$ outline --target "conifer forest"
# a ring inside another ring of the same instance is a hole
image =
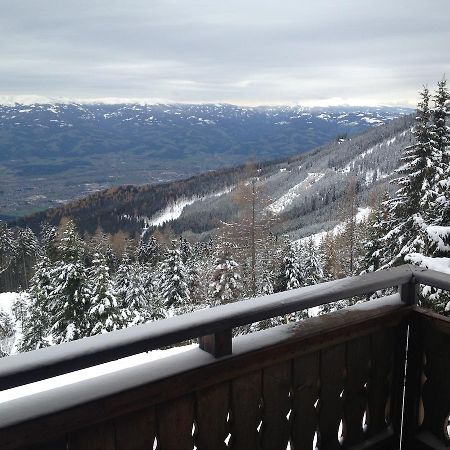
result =
[[[143,226],[140,233],[131,235],[125,231],[107,233],[99,226],[93,234],[80,229],[69,215],[57,225],[42,221],[39,231],[0,222],[0,292],[17,292],[11,314],[0,311],[0,356],[32,350],[240,300],[257,301],[261,296],[345,277],[384,269],[407,263],[438,270],[450,268],[450,95],[446,80],[442,79],[433,90],[423,87],[414,118],[411,144],[402,149],[398,168],[383,189],[373,189],[363,203],[358,195],[358,177],[347,176],[344,190],[337,202],[340,210],[335,212],[336,226],[299,237],[284,232],[286,228],[259,180],[257,171],[234,185],[232,195],[238,214],[216,218],[215,228],[195,239],[186,234],[178,235],[171,227]],[[352,299],[255,324],[235,331],[241,334],[322,313],[369,299],[365,297]],[[420,291],[420,303],[444,315],[450,316],[450,298],[448,293],[424,287]],[[382,295],[374,291],[372,298]]]

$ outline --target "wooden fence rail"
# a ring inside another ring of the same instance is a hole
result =
[[[450,321],[415,307],[418,282],[450,290],[449,277],[408,266],[402,266],[388,271],[346,279],[217,308],[34,352],[0,360],[0,379],[3,389],[196,337],[211,336],[201,340],[201,347],[164,359],[8,402],[0,406],[0,440],[2,449],[86,449],[90,450],[199,449],[321,449],[398,449],[403,438],[403,449],[446,448],[450,446],[447,428],[450,403]],[[256,321],[393,286],[402,286],[396,294],[329,314],[231,339],[231,328]]]

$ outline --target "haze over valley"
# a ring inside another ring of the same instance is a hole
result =
[[[409,108],[389,107],[335,107],[309,108],[298,106],[260,107],[242,107],[225,104],[89,104],[69,103],[43,104],[39,103],[0,105],[0,216],[13,218],[22,216],[72,200],[109,187],[125,184],[154,184],[188,177],[208,170],[234,166],[250,161],[257,162],[273,160],[297,155],[340,137],[347,138],[411,112]]]

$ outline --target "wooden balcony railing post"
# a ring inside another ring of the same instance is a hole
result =
[[[216,358],[232,354],[232,331],[233,330],[229,329],[224,331],[209,335],[199,337],[199,348],[211,354]]]
[[[405,304],[410,305],[417,305],[418,303],[419,285],[413,276],[411,280],[408,282],[399,286],[399,292],[402,300]]]

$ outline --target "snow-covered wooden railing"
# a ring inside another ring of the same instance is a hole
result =
[[[127,450],[132,449],[261,449],[309,448],[330,449],[396,449],[403,435],[403,448],[443,448],[449,444],[446,428],[448,422],[450,381],[450,321],[416,307],[418,282],[450,290],[449,276],[408,265],[381,272],[332,282],[198,312],[154,323],[0,360],[0,379],[4,389],[197,337],[209,352],[195,349],[179,355],[22,398],[0,405],[0,440],[2,448],[83,449]],[[400,286],[399,293],[329,314],[231,339],[231,331],[234,327],[394,286]]]
[[[412,293],[416,281],[425,282],[431,275],[424,275],[424,269],[419,269],[409,265],[405,265],[392,269],[338,280],[221,306],[109,333],[5,358],[0,359],[0,390],[7,389],[96,365],[139,353],[173,345],[191,339],[200,338],[200,347],[218,357],[231,352],[232,341],[231,330],[240,326],[341,300],[395,286],[403,286],[402,300],[406,303],[415,303]],[[431,281],[445,285],[445,280],[437,273],[433,273]]]

